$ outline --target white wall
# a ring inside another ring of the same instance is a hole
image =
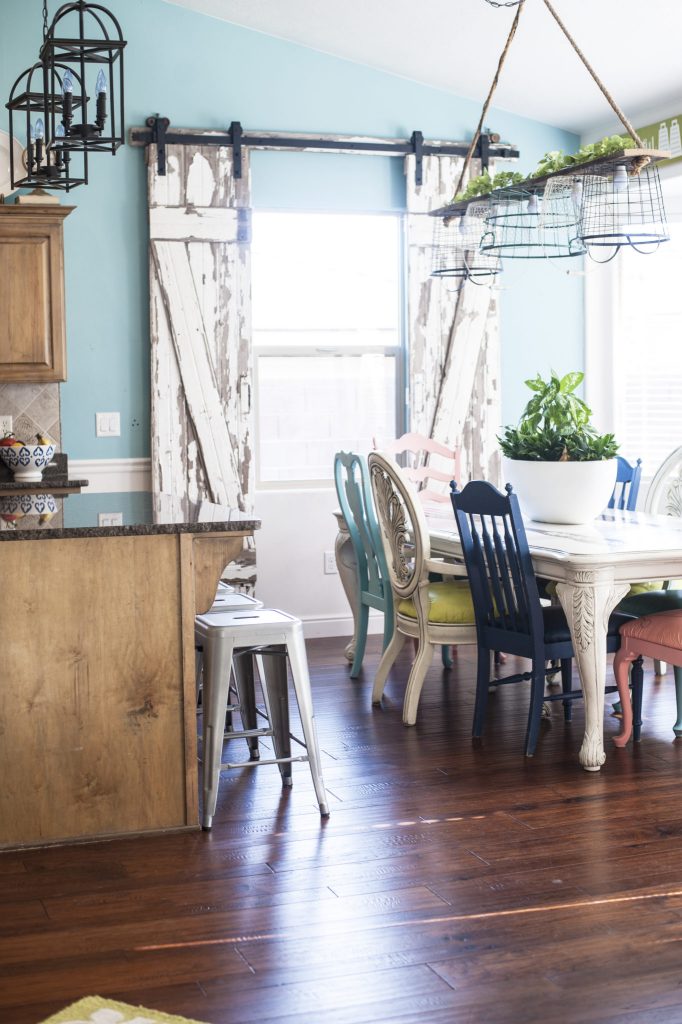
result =
[[[304,619],[306,637],[335,636],[351,636],[353,631],[351,613],[339,576],[324,574],[324,553],[333,551],[338,527],[333,512],[338,506],[335,489],[331,486],[323,489],[300,489],[264,490],[256,492],[255,514],[262,520],[262,526],[256,535],[258,576],[257,596],[269,606],[278,607]],[[370,633],[383,631],[383,616],[376,615],[370,622]]]

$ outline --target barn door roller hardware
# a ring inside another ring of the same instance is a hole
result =
[[[272,150],[349,152],[394,156],[415,155],[416,185],[422,185],[423,157],[429,155],[450,155],[465,156],[470,150],[469,142],[425,141],[422,132],[414,131],[409,140],[389,140],[367,137],[318,135],[266,132],[245,132],[239,122],[233,121],[227,131],[185,132],[170,129],[170,120],[157,114],[146,119],[146,128],[132,128],[130,134],[131,145],[145,146],[153,143],[157,148],[158,174],[166,174],[166,146],[174,144],[197,145],[214,145],[232,148],[235,178],[240,178],[242,173],[242,152],[244,148]],[[481,160],[482,169],[486,169],[493,158],[511,159],[518,158],[519,152],[509,144],[500,141],[500,136],[486,129],[478,138],[472,155]]]

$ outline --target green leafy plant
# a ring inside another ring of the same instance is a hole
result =
[[[486,171],[481,175],[470,180],[465,190],[456,194],[452,202],[457,202],[488,194],[494,190],[560,171],[595,159],[616,155],[625,149],[636,145],[631,138],[615,135],[606,137],[596,142],[582,146],[575,154],[565,154],[560,150],[550,151],[544,154],[535,170],[528,177],[516,172],[502,171],[492,176]]]
[[[547,381],[538,374],[535,379],[524,381],[533,393],[516,427],[506,427],[502,436],[498,438],[502,452],[510,459],[532,461],[596,461],[614,458],[619,450],[613,434],[599,434],[590,422],[591,410],[575,393],[585,376],[580,372],[571,372],[562,377],[553,372]]]

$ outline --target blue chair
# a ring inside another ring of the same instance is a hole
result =
[[[623,457],[617,456],[617,478],[613,493],[607,507],[622,510],[635,511],[641,476],[641,459],[638,459],[634,466],[629,463]]]
[[[473,599],[478,643],[478,661],[473,736],[480,737],[484,727],[489,687],[528,681],[532,682],[524,752],[531,757],[537,745],[544,702],[560,700],[564,703],[564,720],[571,720],[571,701],[582,696],[582,690],[572,690],[571,664],[574,653],[567,620],[561,607],[542,607],[517,497],[509,484],[504,495],[488,482],[472,481],[460,493],[453,481],[451,496]],[[531,670],[496,679],[490,678],[490,654],[496,650],[531,660]],[[614,613],[609,620],[607,650],[614,653],[620,646],[619,627],[633,616]],[[555,671],[545,665],[557,659],[561,663],[562,693],[545,695],[545,678]]]
[[[366,645],[370,607],[382,611],[384,615],[384,627],[383,648],[387,647],[393,634],[393,599],[383,547],[375,514],[366,462],[364,458],[351,452],[337,452],[334,461],[334,477],[337,494],[342,513],[347,525],[357,565],[358,605],[359,610],[354,658],[350,674],[351,678],[356,678],[360,673]]]

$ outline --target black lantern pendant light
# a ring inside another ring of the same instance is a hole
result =
[[[39,187],[46,190],[69,190],[88,181],[88,154],[92,152],[115,152],[124,141],[124,117],[123,40],[120,25],[113,15],[100,4],[76,0],[62,5],[48,28],[47,0],[43,0],[43,43],[36,63],[20,75],[12,87],[8,107],[11,142],[17,141],[24,150],[23,166],[17,166],[11,144],[10,153],[12,187]]]
[[[124,97],[123,52],[126,44],[117,20],[102,4],[73,0],[59,8],[47,30],[40,57],[48,69],[51,94],[61,94],[62,123],[64,130],[62,148],[71,152],[115,152],[124,142]]]
[[[65,130],[62,120],[62,95],[50,91],[49,84],[53,71],[41,60],[19,76],[12,88],[7,106],[9,113],[11,183],[13,188],[25,187],[68,191],[78,185],[87,183],[87,153],[81,153],[74,159],[64,146]],[[23,158],[20,163],[14,158],[15,139],[23,150]]]

